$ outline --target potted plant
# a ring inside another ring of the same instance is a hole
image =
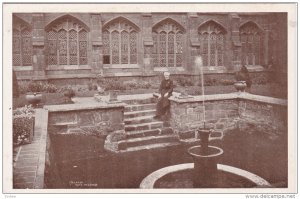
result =
[[[68,86],[66,89],[65,88],[63,93],[66,98],[65,101],[67,103],[72,103],[72,99],[75,95],[75,91],[73,90],[71,86]]]
[[[42,93],[41,93],[43,85],[41,83],[37,82],[35,82],[31,80],[29,84],[28,85],[28,92],[27,92],[25,97],[28,103],[35,107],[39,104],[42,99]]]
[[[251,84],[251,82],[248,70],[247,69],[245,66],[242,66],[240,71],[236,72],[235,75],[236,83],[235,81],[234,86],[237,90],[237,91],[242,92],[240,91],[244,92],[247,86],[248,87],[250,88]]]

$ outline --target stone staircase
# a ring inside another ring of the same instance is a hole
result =
[[[165,147],[178,145],[179,141],[177,136],[169,126],[168,122],[159,121],[153,118],[155,116],[156,108],[156,103],[154,103],[153,99],[144,99],[142,100],[138,100],[127,102],[128,104],[125,108],[124,116],[125,130],[126,135],[125,139],[118,141],[118,152],[131,152],[145,150],[161,148]]]

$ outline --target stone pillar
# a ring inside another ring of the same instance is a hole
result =
[[[45,27],[44,20],[44,14],[38,13],[34,13],[36,14],[32,14],[33,31],[32,32],[32,43],[33,47],[32,62],[34,74],[34,78],[38,79],[43,78],[45,78],[46,61],[45,52],[45,36],[44,25]]]
[[[102,31],[102,26],[101,15],[98,13],[92,13],[91,15],[90,22],[91,24],[90,39],[92,47],[91,60],[91,65],[92,69],[91,72],[96,75],[96,74],[103,73],[103,54]]]
[[[197,13],[188,13],[188,21],[189,31],[187,32],[188,42],[187,46],[189,50],[187,51],[189,52],[188,56],[187,67],[187,71],[192,72],[190,73],[196,72],[195,63],[195,58],[200,55],[200,44],[198,30],[198,17]]]
[[[234,14],[229,14],[229,16],[231,24],[231,34],[232,46],[231,55],[233,55],[229,57],[232,57],[231,66],[233,66],[227,69],[231,70],[239,70],[239,69],[241,66],[241,44],[239,32],[240,20],[241,20],[239,16],[237,14],[233,13]]]
[[[142,13],[142,43],[144,51],[143,60],[143,74],[151,74],[155,71],[153,69],[153,65],[152,56],[151,58],[153,44],[152,31],[152,14],[150,13]]]

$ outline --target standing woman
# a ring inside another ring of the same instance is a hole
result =
[[[170,73],[168,72],[164,72],[164,78],[161,82],[159,90],[159,92],[161,95],[158,101],[156,109],[156,116],[153,118],[160,119],[161,119],[161,117],[165,115],[169,112],[170,104],[169,98],[172,94],[173,90],[173,82],[174,81],[170,80]]]

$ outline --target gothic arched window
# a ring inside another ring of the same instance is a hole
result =
[[[242,45],[242,64],[245,65],[259,65],[261,64],[261,60],[263,57],[262,52],[263,54],[262,46],[263,48],[262,36],[262,32],[254,22],[248,22],[240,27],[240,37]]]
[[[31,66],[32,64],[32,40],[31,42],[32,33],[31,28],[24,22],[18,19],[14,18],[13,23],[13,66]]]
[[[200,42],[200,53],[202,57],[204,66],[223,66],[224,64],[224,53],[225,35],[226,31],[225,30],[222,26],[217,23],[213,21],[210,21],[200,26],[198,30]]]
[[[184,32],[183,28],[178,25],[174,22],[169,20],[165,20],[153,28],[152,36],[153,38],[153,48],[152,53],[153,63],[154,67],[180,67],[182,66],[183,58],[183,32]]]
[[[125,19],[120,18],[115,20],[104,26],[102,35],[103,37],[103,63],[113,65],[126,65],[137,64],[138,59],[137,52],[138,32],[138,28],[133,25],[132,23]]]
[[[50,27],[47,32],[48,50],[48,66],[55,65],[88,65],[87,53],[88,37],[88,33],[86,29],[79,23],[75,20],[67,17],[59,21]]]

